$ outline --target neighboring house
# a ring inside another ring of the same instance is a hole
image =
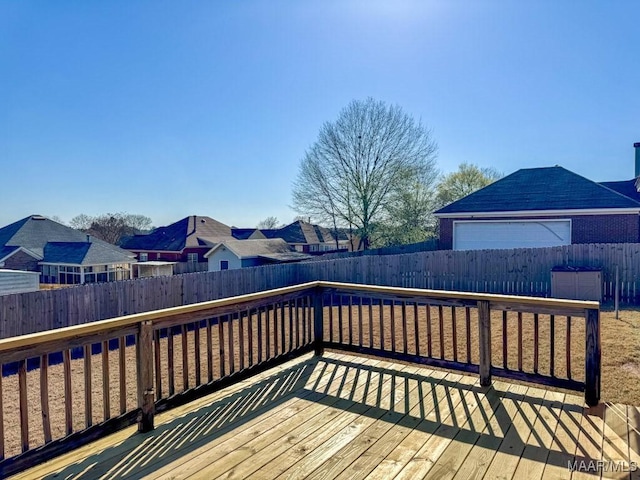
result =
[[[36,271],[41,273],[40,283],[67,284],[78,284],[122,280],[131,278],[131,265],[135,262],[134,255],[120,248],[39,215],[32,215],[0,229],[0,267],[15,270]]]
[[[441,249],[467,250],[478,249],[558,246],[572,244],[640,242],[640,196],[635,188],[635,181],[596,183],[561,167],[522,169],[435,212],[439,220]]]
[[[338,232],[338,243],[336,246],[336,238],[329,229],[321,226],[299,220],[278,229],[264,229],[260,231],[268,238],[281,238],[290,245],[294,247],[296,251],[307,253],[319,253],[341,251],[345,251],[350,249],[348,236],[341,231]]]
[[[198,216],[194,215],[182,219],[168,226],[158,228],[149,234],[137,235],[125,239],[122,243],[122,247],[135,253],[140,262],[156,261],[192,263],[206,262],[205,254],[216,244],[224,240],[233,239],[231,227],[206,216]]]
[[[231,239],[223,241],[209,250],[205,255],[209,263],[208,271],[214,271],[227,270],[258,266],[267,264],[292,262],[304,260],[311,258],[309,255],[297,252],[283,240],[279,239],[266,239],[244,240]]]

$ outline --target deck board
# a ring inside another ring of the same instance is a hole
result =
[[[538,439],[530,439],[524,450],[519,462],[513,478],[525,478],[530,480],[534,480],[543,478],[544,468],[549,455],[549,451],[552,445],[561,412],[561,408],[565,397],[565,394],[559,392],[547,391],[544,399],[544,403],[537,406],[538,423]]]
[[[156,430],[140,435],[133,426],[17,475],[13,479],[41,478],[90,479],[94,478],[197,479],[223,478],[298,479],[325,480],[329,479],[446,478],[460,479],[521,478],[638,478],[638,471],[571,472],[567,466],[574,461],[604,460],[622,464],[640,461],[640,410],[634,406],[607,403],[587,410],[581,397],[532,386],[495,381],[490,388],[480,387],[477,377],[384,360],[329,352],[320,358],[307,355],[174,410],[156,416]]]
[[[578,447],[576,453],[576,461],[583,461],[590,465],[599,460],[604,458],[603,452],[604,420],[605,405],[601,404],[586,410],[581,420],[578,442]],[[601,477],[600,473],[596,470],[587,469],[572,472],[571,480],[581,480],[597,478]]]
[[[208,442],[199,448],[186,455],[182,455],[178,461],[171,464],[150,474],[149,478],[159,478],[175,470],[179,464],[184,465],[177,474],[174,474],[175,478],[184,478],[204,468],[215,469],[224,466],[229,468],[247,458],[256,452],[270,445],[278,432],[290,432],[297,428],[302,431],[300,427],[299,414],[310,419],[326,411],[330,404],[317,402],[325,396],[317,391],[328,388],[328,382],[334,372],[340,366],[333,366],[324,376],[317,378],[310,378],[309,382],[313,384],[315,389],[302,393],[297,399],[293,398],[283,405],[281,409],[270,409],[266,407],[268,415],[261,415],[254,420],[237,427],[228,428],[224,435],[213,441]],[[327,415],[332,416],[331,411]]]
[[[284,431],[282,435],[269,435],[267,444],[256,451],[254,455],[248,456],[239,462],[228,462],[226,458],[222,458],[215,464],[210,464],[199,472],[203,477],[216,478],[247,478],[258,470],[263,471],[267,477],[269,470],[269,465],[274,459],[286,454],[293,448],[298,449],[298,454],[302,455],[312,442],[309,437],[315,435],[315,440],[319,437],[323,439],[330,438],[334,430],[321,431],[326,424],[329,429],[338,429],[348,424],[359,416],[346,410],[358,404],[348,398],[351,394],[355,396],[364,394],[365,384],[360,384],[355,390],[351,389],[356,376],[352,375],[346,382],[335,381],[324,390],[330,396],[317,405],[325,407],[322,412],[302,424],[299,421],[293,430]],[[379,362],[369,360],[364,362],[367,365],[374,366],[379,364]],[[277,474],[271,469],[272,477]]]

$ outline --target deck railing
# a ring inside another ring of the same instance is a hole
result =
[[[4,476],[136,422],[140,431],[153,430],[155,413],[182,404],[246,378],[311,350],[320,355],[325,347],[480,374],[480,385],[489,386],[493,375],[585,392],[586,404],[597,404],[600,397],[600,343],[598,303],[322,282],[311,283],[186,306],[172,308],[7,339],[0,341],[0,362],[5,376],[0,376],[0,476]]]

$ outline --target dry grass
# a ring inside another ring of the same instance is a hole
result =
[[[602,357],[602,401],[640,405],[640,310],[621,310],[620,319],[616,320],[612,311],[601,311]],[[380,347],[382,337],[385,349],[391,349],[391,310],[388,306],[383,309],[381,330],[379,306],[362,306],[362,339],[358,334],[360,319],[358,305],[352,307],[353,343],[368,346],[371,339],[375,348]],[[20,449],[19,404],[17,374],[3,378],[2,394],[4,407],[5,451],[7,457],[17,454]],[[438,307],[430,309],[431,322],[432,356],[440,359],[441,345],[444,359],[454,360],[452,308],[442,308],[442,330]],[[63,368],[60,364],[49,366],[49,398],[53,439],[64,436],[64,405]],[[40,402],[40,370],[34,370],[27,373],[30,446],[35,447],[44,443]],[[406,346],[409,353],[427,354],[427,309],[419,306],[416,317],[413,305],[406,305]],[[74,432],[85,427],[84,360],[72,360],[73,416]],[[571,322],[570,350],[572,379],[584,379],[584,318],[574,318]],[[92,423],[103,421],[102,355],[93,355],[91,363],[92,381]],[[566,378],[566,317],[555,317],[555,376]],[[524,313],[522,324],[522,365],[524,371],[532,372],[534,364],[533,315]],[[539,315],[539,373],[550,374],[550,319],[548,315]],[[118,351],[110,351],[109,356],[109,382],[110,416],[119,415],[120,404]],[[137,401],[135,347],[126,347],[125,369],[127,410],[135,408]],[[518,320],[516,312],[507,314],[508,367],[518,369]],[[465,309],[456,308],[457,360],[467,362],[467,325]],[[493,365],[503,365],[502,348],[502,312],[492,312],[492,335]],[[184,391],[182,351],[184,346],[180,334],[174,336],[174,368],[175,392]],[[192,387],[196,384],[195,334],[191,331],[186,334],[188,385]],[[478,363],[477,316],[471,311],[469,325],[470,363]],[[403,352],[405,343],[402,306],[395,306],[395,349]],[[162,397],[168,397],[168,370],[167,337],[160,341],[162,381]],[[218,327],[212,327],[213,377],[220,378],[220,341]],[[208,380],[206,330],[202,329],[200,335],[200,374],[202,383]],[[333,330],[329,330],[329,310],[325,311],[325,339],[338,340],[338,308],[334,307],[332,314]],[[285,347],[289,347],[289,338],[303,342],[302,329],[289,331],[288,314],[285,310]],[[240,370],[240,351],[237,320],[234,326],[234,370]],[[253,316],[253,363],[258,361],[257,317]],[[343,341],[349,341],[348,308],[343,307]],[[229,326],[225,323],[224,332],[225,355],[229,354]],[[249,364],[248,346],[245,342],[245,367]],[[262,359],[267,358],[266,344],[261,345]],[[267,324],[262,316],[262,333],[266,336]],[[282,351],[280,343],[280,322],[278,322],[278,351]],[[243,324],[245,334],[250,330],[246,317]],[[270,335],[274,336],[274,324],[271,316]],[[227,358],[225,370],[228,375],[231,366]],[[274,346],[271,342],[269,353],[273,356]]]

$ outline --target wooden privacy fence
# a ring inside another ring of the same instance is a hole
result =
[[[313,282],[268,291],[116,318],[57,330],[0,340],[0,365],[18,363],[18,374],[0,378],[0,476],[6,476],[137,421],[140,432],[153,429],[155,413],[218,390],[313,349],[317,355],[330,348],[477,373],[483,386],[490,386],[492,375],[582,391],[589,406],[600,402],[600,335],[598,303],[326,282]],[[62,351],[63,365],[50,365],[49,356]],[[74,351],[82,353],[75,360]]]
[[[628,244],[580,244],[556,247],[500,250],[440,251],[421,252],[401,255],[369,256],[334,260],[325,262],[306,262],[299,265],[298,281],[322,280],[420,288],[550,297],[551,293],[551,269],[558,266],[602,268],[603,301],[613,301],[617,268],[619,281],[620,301],[627,303],[640,304],[640,243]]]
[[[549,297],[551,269],[556,266],[585,266],[602,268],[604,300],[613,300],[616,266],[619,273],[621,302],[640,304],[640,244],[595,244],[535,249],[419,252],[401,255],[366,255],[361,257],[268,266],[216,272],[208,272],[79,286],[57,290],[0,296],[0,338],[4,338],[126,315],[222,298],[319,280],[392,286]]]
[[[204,272],[208,271],[208,262],[196,262],[198,263],[190,262],[178,262],[173,265],[174,270],[174,274],[180,274],[191,273]]]

